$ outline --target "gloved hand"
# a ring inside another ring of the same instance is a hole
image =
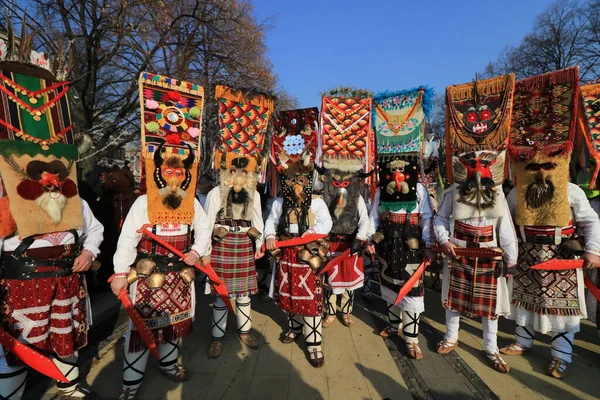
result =
[[[362,244],[362,240],[358,239],[354,239],[351,246],[351,254],[353,255],[357,253],[361,250],[363,246]]]

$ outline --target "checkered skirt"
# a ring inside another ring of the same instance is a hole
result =
[[[229,232],[225,238],[219,242],[213,243],[213,248],[211,256],[211,264],[216,273],[225,283],[231,298],[242,297],[256,294],[258,290],[257,276],[254,257],[254,248],[251,240],[245,232]],[[212,289],[213,294],[217,293]]]

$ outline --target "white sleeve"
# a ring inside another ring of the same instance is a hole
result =
[[[453,205],[452,190],[447,190],[444,194],[442,202],[434,219],[433,224],[435,239],[439,244],[443,244],[450,240],[450,217],[452,214]]]
[[[370,215],[370,223],[369,230],[367,235],[369,239],[375,234],[379,226],[380,208],[379,209],[380,195],[380,189],[378,188],[375,195],[372,205]]]
[[[417,193],[419,216],[419,223],[422,234],[422,239],[428,248],[435,244],[435,239],[433,233],[433,211],[430,198],[429,193],[424,185],[420,183],[417,183]]]
[[[216,187],[209,192],[207,196],[204,209],[207,215],[208,222],[208,226],[211,233],[213,231],[217,216],[221,206],[220,201],[220,194],[219,189],[220,188]]]
[[[195,199],[194,206],[194,219],[193,223],[194,237],[194,242],[191,248],[202,257],[210,255],[211,249],[211,241],[212,231],[206,214],[198,200]]]
[[[568,192],[569,201],[574,215],[577,227],[581,228],[583,232],[585,241],[585,252],[586,252],[600,256],[600,223],[598,215],[591,206],[583,190],[575,184],[569,183]]]
[[[498,232],[499,246],[502,248],[504,261],[511,264],[516,264],[518,260],[518,252],[517,237],[507,201],[505,199],[503,193],[500,193],[499,200],[505,202],[505,212],[503,216],[498,219],[497,228]]]
[[[262,218],[262,208],[260,194],[255,190],[254,199],[254,203],[252,221],[252,226],[258,230],[262,235],[255,241],[257,249],[260,249],[264,241],[264,222]]]
[[[316,213],[315,224],[311,228],[311,230],[318,234],[328,234],[331,229],[333,224],[332,219],[327,206],[323,199],[319,198],[317,199],[313,199],[313,206],[317,206],[315,208]]]
[[[140,196],[134,203],[127,215],[123,224],[121,233],[118,240],[116,251],[113,258],[114,269],[115,273],[120,272],[128,272],[131,265],[134,263],[137,256],[137,246],[141,239],[143,233],[137,233],[137,230],[141,228],[144,224],[148,223],[147,210],[147,196]]]
[[[370,227],[370,221],[366,205],[363,197],[359,195],[358,202],[357,206],[359,215],[358,227],[358,231],[356,235],[356,238],[362,241],[368,239],[368,234]]]
[[[96,219],[87,202],[82,199],[83,221],[83,248],[93,253],[94,257],[97,257],[100,252],[99,248],[103,240],[104,226]]]
[[[277,197],[271,204],[270,211],[267,219],[265,223],[264,233],[265,239],[270,236],[276,236],[277,229],[279,221],[281,216],[282,210],[283,199]]]

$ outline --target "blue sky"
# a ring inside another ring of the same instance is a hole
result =
[[[438,93],[443,93],[446,86],[472,81],[476,72],[482,71],[488,62],[494,60],[505,45],[518,45],[534,25],[536,16],[552,4],[552,0],[504,0],[500,1],[482,0],[344,0],[253,0],[254,12],[259,22],[270,16],[274,16],[274,28],[267,33],[268,55],[273,63],[282,87],[298,99],[301,107],[321,106],[319,92],[341,84],[378,91],[407,89],[421,85],[430,85]]]

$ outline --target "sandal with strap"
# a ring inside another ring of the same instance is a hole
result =
[[[136,400],[138,388],[123,388],[121,393],[119,397],[119,400]]]
[[[222,354],[223,346],[223,340],[212,340],[212,341],[208,350],[208,354],[209,358],[217,358]]]
[[[354,322],[351,317],[351,314],[343,314],[342,317],[342,323],[347,327],[352,327],[354,324]]]
[[[94,394],[89,388],[83,387],[79,384],[74,388],[69,390],[68,394],[59,390],[59,396],[60,400],[83,400],[81,399],[90,400],[99,400],[99,397]]]
[[[309,353],[309,363],[315,368],[320,368],[324,366],[324,355],[322,351],[315,349],[313,349],[313,353]]]
[[[530,352],[531,352],[531,348],[527,348],[515,342],[514,342],[509,345],[499,350],[501,354],[512,356],[513,355],[524,355]]]
[[[448,354],[456,349],[458,345],[458,341],[454,342],[450,342],[449,340],[444,338],[442,341],[437,344],[436,351],[439,354],[443,355]]]
[[[327,315],[324,319],[322,323],[322,327],[324,328],[328,328],[329,327],[335,322],[336,318],[336,316],[334,315]]]
[[[486,360],[491,367],[498,372],[503,373],[509,373],[510,369],[509,365],[501,358],[499,353],[493,354],[483,350],[484,357],[485,355]]]
[[[189,375],[186,369],[179,364],[176,363],[171,366],[167,368],[159,368],[160,372],[168,379],[177,382],[183,382],[189,379]]]
[[[380,331],[379,335],[382,337],[394,337],[399,335],[399,329],[397,329],[390,325],[388,325],[388,326],[381,331]]]
[[[280,339],[282,343],[286,344],[290,344],[294,342],[300,335],[300,334],[295,332],[291,330],[290,330],[283,334],[283,335],[281,339]]]
[[[418,343],[406,343],[406,347],[407,351],[409,357],[413,359],[420,360],[424,358],[422,351],[419,346]]]
[[[568,364],[564,361],[560,359],[554,358],[551,362],[548,368],[548,374],[553,377],[558,379],[562,379],[566,377],[567,375],[567,368]]]

